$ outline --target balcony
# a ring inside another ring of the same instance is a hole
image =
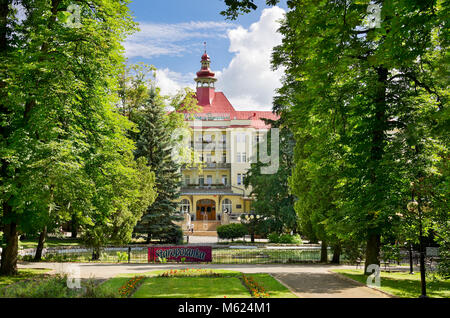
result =
[[[227,148],[227,144],[223,142],[216,142],[212,141],[210,142],[206,141],[200,142],[202,141],[198,141],[194,142],[191,142],[190,147],[195,150],[200,150],[200,149],[208,151],[217,150],[226,150]]]
[[[181,190],[182,195],[198,195],[202,194],[207,195],[234,195],[233,191],[232,190],[231,185],[217,184],[212,184],[210,185],[206,184],[202,185],[198,184],[191,184],[187,185],[182,185],[180,190]]]
[[[231,167],[231,163],[225,163],[207,162],[203,162],[204,166],[203,169],[230,169]],[[182,167],[182,170],[197,169],[196,167],[191,167],[187,168],[184,164]]]
[[[187,185],[183,185],[181,186],[181,190],[188,189],[207,189],[218,190],[231,189],[231,185],[217,184],[201,184],[203,185],[197,184],[189,184]]]

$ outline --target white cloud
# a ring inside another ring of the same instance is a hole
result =
[[[158,69],[156,72],[156,79],[155,77],[156,86],[160,88],[162,95],[174,95],[180,90],[186,87],[190,87],[190,88],[194,89],[193,79],[196,75],[192,73],[188,73],[184,74],[172,71],[167,68],[163,69]]]
[[[137,57],[149,58],[164,55],[180,56],[182,53],[190,51],[193,47],[193,44],[189,44],[185,42],[192,39],[199,38],[203,40],[208,38],[227,37],[227,30],[236,26],[227,22],[203,21],[193,21],[185,23],[169,24],[143,23],[139,25],[140,31],[132,35],[124,42],[125,54],[128,58]]]
[[[278,21],[284,17],[285,11],[278,7],[273,7],[268,9],[263,10],[259,21],[253,24],[247,29],[241,27],[228,31],[228,37],[230,40],[229,52],[236,52],[235,56],[227,67],[217,73],[218,80],[217,85],[218,89],[222,90],[236,109],[245,110],[270,110],[272,107],[272,99],[275,93],[275,89],[281,86],[280,80],[283,74],[283,70],[272,71],[270,62],[273,47],[280,44],[283,36],[277,32],[280,25]]]
[[[270,62],[272,51],[274,46],[281,44],[282,36],[277,31],[280,25],[278,21],[284,17],[285,11],[277,6],[263,10],[258,22],[254,23],[247,29],[239,26],[227,31],[226,35],[230,42],[229,51],[236,53],[229,65],[220,71],[212,70],[218,79],[216,91],[223,91],[234,107],[238,110],[272,110],[272,98],[275,94],[275,89],[280,87],[283,70],[272,71]],[[185,87],[194,88],[195,73],[178,73],[166,68],[157,71],[156,82],[164,95],[171,95]],[[172,43],[160,48],[148,46],[144,44],[135,43],[137,48],[141,44],[140,57],[148,49],[150,55],[158,50],[165,50],[180,54],[188,49],[186,45],[178,47]],[[178,30],[197,29],[215,25],[224,31],[230,25],[219,22],[192,22],[177,25]],[[170,27],[165,25],[161,37],[175,37],[184,38],[189,35],[178,34]],[[159,32],[152,32],[148,30],[162,26],[149,25],[145,30],[153,34],[147,38],[156,37]],[[216,36],[218,34],[210,34]]]

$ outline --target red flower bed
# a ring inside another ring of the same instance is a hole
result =
[[[250,277],[243,275],[242,278],[243,281],[245,286],[250,290],[252,297],[257,298],[267,298],[270,296],[269,295],[264,288],[265,287],[260,286],[252,277]]]
[[[135,276],[129,280],[122,286],[119,289],[119,294],[124,297],[129,297],[135,290],[138,286],[141,281],[146,277],[144,276]]]

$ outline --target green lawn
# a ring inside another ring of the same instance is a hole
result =
[[[234,298],[250,298],[251,296],[248,290],[239,279],[242,275],[240,272],[228,270],[214,270],[215,273],[219,273],[223,275],[222,277],[156,277],[167,270],[158,270],[144,273],[138,275],[148,276],[142,284],[132,296],[136,298]],[[265,288],[271,298],[297,298],[287,288],[268,274],[252,274],[247,276],[253,277],[261,286]],[[120,288],[131,277],[136,276],[136,274],[123,274],[102,283],[109,288]]]
[[[133,295],[134,298],[224,298],[225,296],[228,298],[250,298],[251,296],[246,288],[237,277],[229,276],[231,277],[173,277],[169,278],[159,277],[155,277],[147,278],[137,291]]]
[[[269,292],[270,298],[297,298],[297,296],[270,275],[268,274],[250,274],[252,275],[247,275],[251,277],[252,277],[263,287]]]
[[[393,295],[404,298],[416,298],[420,296],[421,292],[420,277],[420,273],[416,273],[411,275],[407,272],[381,272],[381,284],[380,289]],[[450,280],[445,281],[441,279],[433,281],[431,278],[427,281],[427,296],[435,298],[450,298]],[[361,270],[350,269],[346,270],[332,270],[335,272],[365,284],[367,279]]]
[[[45,243],[45,247],[52,247],[71,246],[77,246],[81,244],[79,239],[67,238],[47,238]],[[27,239],[23,240],[19,240],[19,247],[25,249],[32,248],[36,248],[38,244],[38,240],[36,239]]]
[[[18,275],[12,276],[0,276],[0,288],[5,287],[11,284],[24,280],[38,277],[50,271],[50,269],[19,269],[18,271]]]

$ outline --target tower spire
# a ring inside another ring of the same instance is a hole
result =
[[[206,52],[206,42],[204,42],[204,53],[201,58],[201,69],[196,73],[197,77],[194,79],[196,83],[197,89],[197,97],[199,101],[199,105],[203,106],[204,105],[209,105],[211,104],[215,94],[215,83],[217,80],[214,73],[210,69],[210,58]]]

